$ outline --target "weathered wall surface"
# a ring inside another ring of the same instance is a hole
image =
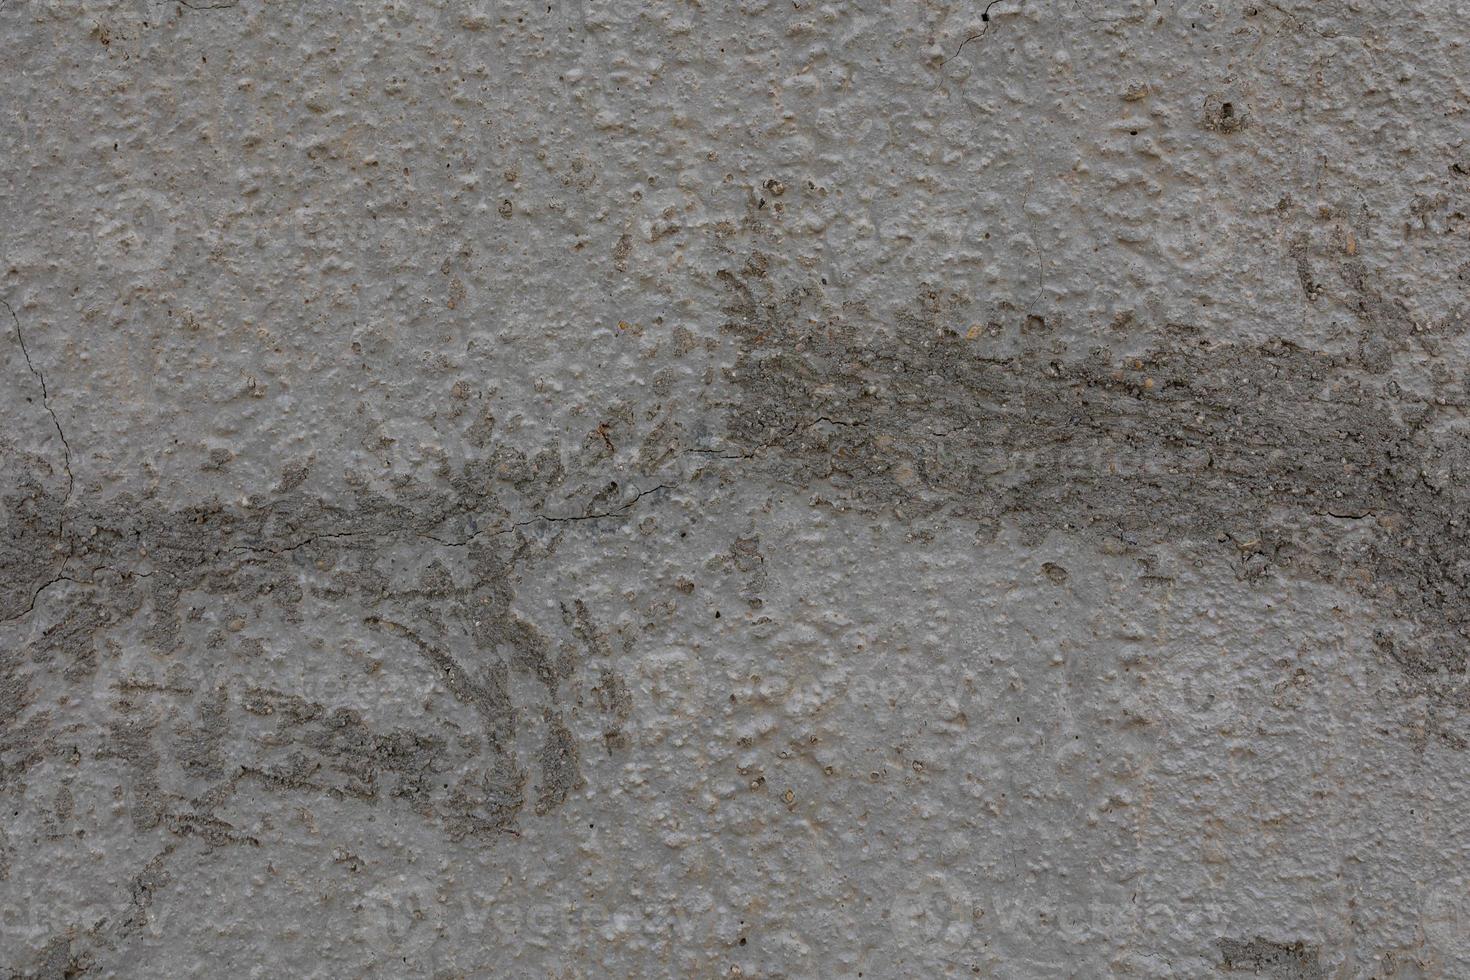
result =
[[[1447,0],[860,2],[363,2],[3,0],[0,145],[0,969],[19,976],[854,977],[1470,976],[1470,764],[1467,287],[1470,283],[1470,55],[1465,5]]]

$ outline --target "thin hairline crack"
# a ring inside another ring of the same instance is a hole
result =
[[[64,468],[67,475],[67,488],[62,507],[61,525],[58,529],[59,535],[64,531],[65,509],[70,500],[75,484],[75,480],[71,466],[72,455],[69,442],[57,415],[50,402],[49,390],[43,372],[35,366],[30,355],[18,317],[13,308],[6,300],[0,298],[0,305],[3,305],[12,318],[15,335],[28,368],[38,382],[41,390],[42,404],[52,421],[63,447],[64,457]]]

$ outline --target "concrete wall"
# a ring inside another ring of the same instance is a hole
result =
[[[1470,12],[1460,0],[833,2],[758,0],[362,2],[2,0],[0,46],[0,968],[18,976],[507,977],[1461,977],[1470,975],[1470,761],[1467,286],[1470,282]]]

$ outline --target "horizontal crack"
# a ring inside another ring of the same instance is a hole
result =
[[[604,519],[621,515],[631,509],[645,496],[674,489],[673,485],[660,484],[657,486],[640,492],[621,505],[608,511],[579,515],[556,515],[538,514],[528,519],[513,523],[511,527],[476,531],[468,537],[457,541],[443,539],[427,533],[419,535],[442,545],[450,547],[464,547],[482,535],[492,533],[497,535],[510,533],[519,528],[542,522],[574,522]]]

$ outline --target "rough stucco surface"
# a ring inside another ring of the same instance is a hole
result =
[[[611,977],[1453,977],[1470,975],[1469,487],[1470,63],[1464,4],[1435,0],[903,3],[728,2],[344,3],[3,0],[0,106],[0,970],[14,976]]]

